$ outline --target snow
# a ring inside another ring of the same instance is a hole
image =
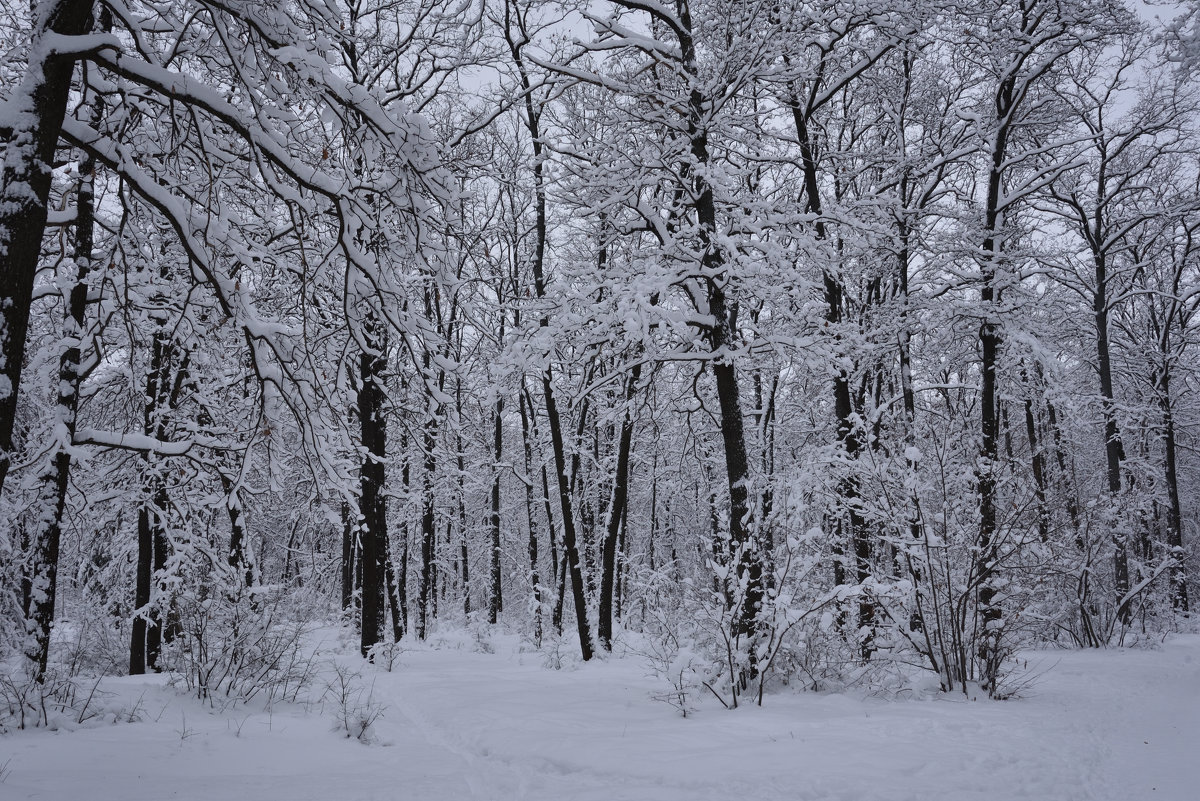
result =
[[[406,645],[392,673],[354,660],[348,643],[339,661],[361,673],[360,688],[385,707],[367,745],[335,731],[329,698],[306,705],[246,706],[215,712],[165,686],[163,676],[106,679],[107,708],[139,709],[140,723],[94,721],[74,730],[10,732],[0,738],[0,799],[158,800],[163,799],[346,799],[551,799],[660,801],[746,798],[850,801],[918,799],[1193,800],[1200,785],[1200,636],[1180,636],[1158,649],[1027,653],[1028,672],[1037,679],[1021,699],[997,702],[921,692],[894,698],[778,691],[762,706],[726,712],[711,698],[696,698],[700,710],[686,719],[649,697],[664,690],[636,654],[549,670],[546,653],[526,650],[516,638],[495,635],[492,653],[477,653],[466,635],[431,646]]]

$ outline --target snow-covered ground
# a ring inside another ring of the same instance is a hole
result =
[[[960,695],[884,699],[845,694],[783,693],[769,696],[765,705],[726,712],[710,696],[690,718],[648,697],[665,689],[637,655],[548,670],[542,654],[523,652],[515,639],[496,638],[494,654],[473,652],[468,638],[405,651],[390,674],[358,662],[360,699],[384,710],[367,745],[334,730],[332,696],[322,706],[253,705],[217,712],[164,686],[162,677],[112,679],[105,683],[107,716],[80,727],[14,732],[0,736],[0,799],[159,801],[165,799],[288,801],[527,799],[634,801],[765,799],[813,800],[1082,799],[1193,801],[1200,798],[1200,636],[1180,636],[1158,649],[1031,653],[1030,670],[1046,670],[1022,699],[1005,702],[971,701]],[[118,711],[135,709],[140,722],[111,722]]]

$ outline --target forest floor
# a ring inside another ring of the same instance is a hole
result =
[[[668,688],[636,653],[550,670],[544,653],[526,651],[517,638],[497,635],[483,641],[463,631],[402,651],[390,673],[356,659],[344,633],[325,629],[321,648],[351,681],[349,710],[379,715],[362,743],[335,724],[340,706],[337,676],[328,673],[308,704],[249,704],[218,711],[168,685],[162,676],[105,679],[94,702],[98,715],[80,726],[61,720],[57,730],[31,729],[0,734],[0,799],[159,801],[307,801],[522,799],[597,801],[859,800],[901,801],[1037,799],[1041,801],[1084,799],[1191,801],[1200,797],[1200,635],[1177,636],[1155,649],[1033,652],[1026,655],[1035,682],[1018,699],[1000,702],[927,692],[892,695],[777,691],[760,707],[727,711],[711,696],[694,698],[698,708],[685,720],[674,707],[651,699]],[[477,652],[483,642],[495,653]]]

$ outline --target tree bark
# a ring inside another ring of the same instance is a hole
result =
[[[541,375],[544,401],[548,417],[561,512],[563,520],[563,545],[566,568],[570,574],[582,660],[589,661],[593,655],[593,643],[587,613],[572,499],[568,481],[562,425],[555,399],[552,368],[548,362]],[[543,300],[546,295],[546,280],[544,268],[545,252],[548,242],[543,144],[540,132],[540,114],[534,104],[531,84],[526,71],[521,50],[527,38],[519,41],[508,35],[511,54],[519,72],[525,100],[525,125],[530,135],[534,159],[534,179],[536,214],[534,251],[532,265],[536,297]],[[547,316],[540,319],[540,326],[544,328],[550,324]]]
[[[166,529],[166,517],[169,499],[158,456],[148,452],[143,454],[142,483],[143,496],[138,515],[138,550],[135,595],[135,615],[131,628],[130,674],[142,674],[148,668],[156,671],[164,634],[169,640],[172,632],[164,632],[163,599],[154,595],[154,585],[165,567],[170,544]],[[143,433],[155,439],[165,439],[167,431],[166,416],[177,404],[180,391],[186,380],[187,364],[185,355],[176,366],[177,349],[166,327],[166,310],[159,308],[150,313],[156,327],[151,339],[151,354],[146,380]],[[167,266],[160,267],[160,277],[165,279],[168,274]]]
[[[606,522],[606,531],[602,546],[602,559],[598,625],[598,639],[601,646],[608,651],[612,649],[614,596],[616,583],[618,537],[624,520],[627,501],[630,454],[632,445],[633,421],[631,406],[641,370],[640,365],[635,365],[628,380],[625,396],[626,407],[622,420],[618,450],[618,457]]]
[[[571,494],[569,490],[563,439],[559,415],[554,395],[550,371],[547,367],[542,376],[544,399],[548,415],[552,446],[556,468],[559,498],[563,521],[563,545],[567,571],[569,572],[573,603],[575,607],[577,630],[580,638],[581,656],[584,661],[590,660],[593,655],[590,626],[588,619],[580,557],[577,543]]]
[[[834,548],[835,558],[843,560],[842,564],[835,565],[835,582],[844,584],[849,576],[844,563],[844,549],[847,542],[853,554],[854,578],[860,586],[869,578],[872,549],[865,521],[862,517],[858,483],[854,464],[861,450],[861,444],[854,421],[849,372],[839,367],[834,374],[833,388],[837,443],[847,462],[837,488],[839,507],[836,524],[838,542]],[[815,216],[814,230],[818,241],[829,241],[828,231],[823,218],[816,149],[810,128],[812,111],[794,97],[789,102],[800,150],[806,210]],[[823,276],[826,327],[839,340],[838,328],[842,322],[844,291],[840,278],[834,271],[826,269]],[[869,657],[873,648],[870,632],[874,619],[874,604],[863,595],[859,603],[857,622],[859,630],[867,633],[861,644],[863,658]]]
[[[358,558],[358,549],[356,531],[351,508],[348,503],[343,503],[341,507],[342,537],[341,580],[341,606],[344,611],[350,609],[354,602],[354,595],[356,588],[355,580],[357,573],[356,563]]]
[[[374,646],[382,641],[385,607],[387,520],[386,477],[386,420],[382,414],[385,397],[383,382],[387,364],[386,339],[380,332],[381,323],[375,314],[371,312],[365,325],[363,335],[365,348],[359,359],[358,412],[363,450],[360,471],[360,518],[359,537],[362,561],[360,651],[365,658]]]
[[[1047,499],[1047,480],[1045,466],[1044,448],[1040,447],[1032,399],[1028,394],[1024,401],[1024,407],[1026,434],[1031,453],[1031,468],[1034,482],[1039,538],[1042,543],[1048,542],[1050,538],[1050,517]]]
[[[1181,504],[1179,492],[1176,433],[1170,390],[1170,365],[1163,364],[1158,376],[1158,395],[1162,420],[1164,440],[1164,469],[1168,495],[1167,522],[1167,545],[1169,549],[1171,562],[1169,570],[1170,594],[1173,608],[1185,614],[1189,612],[1189,602],[1184,561],[1186,554],[1183,548]]]
[[[435,505],[433,481],[436,468],[435,444],[438,424],[436,416],[432,416],[426,421],[422,444],[423,452],[421,537],[421,562],[419,579],[417,621],[417,636],[422,640],[427,638],[430,619],[430,607],[433,591],[433,566],[436,532]]]
[[[534,513],[535,501],[534,497],[532,440],[533,436],[530,418],[534,411],[526,404],[526,395],[523,391],[518,397],[523,445],[526,518],[528,530],[528,553],[530,565],[530,580],[534,604],[534,644],[540,647],[543,634],[543,602],[538,563],[538,530]]]
[[[503,429],[502,422],[503,398],[496,398],[493,414],[493,442],[494,454],[493,477],[491,491],[491,509],[490,522],[491,536],[490,559],[490,573],[491,589],[488,613],[489,623],[496,624],[503,608],[502,593],[501,548],[501,478],[499,465],[502,459]],[[501,324],[501,338],[503,338],[503,324]]]
[[[980,447],[976,472],[979,518],[978,554],[973,569],[978,587],[978,609],[982,627],[978,645],[978,656],[982,664],[982,685],[990,691],[994,691],[1001,656],[1002,614],[995,583],[998,566],[996,483],[995,473],[998,459],[999,417],[997,383],[997,367],[1001,337],[1000,322],[996,319],[998,302],[996,283],[1004,218],[1001,198],[1009,129],[1014,108],[1015,76],[1007,75],[997,88],[995,103],[998,126],[991,144],[984,223],[985,238],[982,244],[981,285],[980,295],[983,319],[979,331],[981,354]]]
[[[39,682],[44,681],[56,608],[57,578],[63,519],[72,461],[69,449],[76,429],[81,375],[82,351],[87,323],[86,319],[88,280],[94,258],[94,192],[96,161],[91,155],[85,155],[79,163],[79,182],[76,197],[76,216],[73,243],[74,280],[67,300],[62,333],[64,348],[59,361],[55,436],[61,439],[56,443],[50,470],[41,476],[39,483],[39,516],[32,539],[34,550],[28,576],[29,618],[34,630],[34,647],[29,656],[34,665],[34,677]],[[104,112],[104,101],[97,96],[91,102],[92,125],[98,127]],[[99,27],[107,30],[112,23],[106,10]]]
[[[92,30],[92,0],[61,0],[40,4],[25,77],[8,98],[7,109],[22,112],[13,116],[0,175],[0,493],[10,467],[14,445],[13,434],[34,284],[47,217],[47,208],[55,153],[70,93],[75,56],[54,53],[47,41],[48,35],[78,36]]]
[[[1122,488],[1122,464],[1125,453],[1116,417],[1109,337],[1107,285],[1107,254],[1097,250],[1093,254],[1096,289],[1093,298],[1093,310],[1097,336],[1097,361],[1101,392],[1101,403],[1103,416],[1108,489],[1113,514],[1117,514]],[[1113,565],[1116,597],[1123,600],[1129,591],[1129,573],[1127,549],[1127,532],[1121,532],[1119,521],[1113,520],[1112,538],[1114,546]],[[1123,625],[1128,625],[1132,618],[1129,602],[1121,602],[1117,611],[1118,617]]]

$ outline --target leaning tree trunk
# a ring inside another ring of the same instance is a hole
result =
[[[738,337],[726,291],[728,278],[724,283],[716,277],[728,273],[730,267],[717,237],[717,212],[713,190],[703,171],[710,162],[707,132],[705,125],[707,100],[694,90],[689,97],[687,124],[691,155],[695,168],[686,170],[691,178],[703,273],[709,313],[714,321],[706,333],[710,352],[717,355],[711,362],[720,413],[720,426],[729,499],[729,545],[737,560],[735,572],[738,585],[745,588],[733,626],[734,634],[752,640],[757,635],[758,619],[764,599],[763,558],[755,532],[752,508],[749,501],[750,470],[739,385],[732,354],[736,350]],[[690,17],[680,38],[683,63],[694,66],[697,62],[696,49],[690,33]],[[750,668],[740,679],[743,687],[757,675],[755,643],[749,642]]]
[[[622,528],[627,503],[630,454],[632,446],[633,420],[631,407],[640,373],[640,364],[632,369],[626,391],[626,407],[622,421],[618,446],[618,458],[608,511],[605,535],[602,544],[602,560],[598,626],[598,641],[605,650],[612,650],[614,596],[617,576],[617,554],[618,536]]]
[[[572,597],[576,615],[577,630],[580,637],[581,656],[584,661],[591,660],[593,649],[587,611],[571,494],[569,489],[562,430],[549,368],[542,375],[544,400],[548,417],[557,478],[558,493],[563,521],[563,545],[567,571],[570,578]]]
[[[550,577],[549,588],[553,591],[558,588],[555,594],[555,602],[551,608],[551,623],[556,633],[562,635],[562,609],[565,590],[562,581],[565,571],[565,564],[560,570],[560,560],[556,537],[556,532],[546,463],[542,461],[540,468],[541,503],[546,521],[548,539],[550,547]],[[527,411],[529,430],[527,434],[527,449],[529,446],[528,438],[541,443],[537,423],[536,406],[523,378],[521,391]],[[541,586],[538,582],[536,589],[537,595],[541,596]]]
[[[566,567],[569,572],[582,660],[589,661],[593,655],[592,635],[587,613],[572,499],[568,480],[562,424],[555,398],[552,368],[548,362],[541,375],[544,401],[548,418],[561,513],[563,520],[563,545]],[[532,89],[521,51],[524,41],[509,39],[511,54],[518,69],[525,99],[525,125],[530,136],[534,160],[533,164],[536,214],[534,250],[532,264],[535,292],[539,301],[546,298],[546,281],[544,268],[545,252],[548,242],[548,230],[544,168],[544,146],[540,132],[540,113],[534,102]],[[540,326],[544,328],[549,325],[549,317],[541,317]]]

